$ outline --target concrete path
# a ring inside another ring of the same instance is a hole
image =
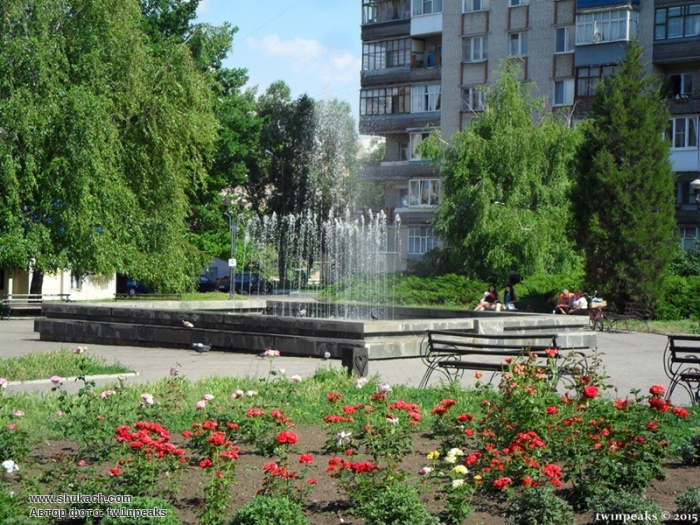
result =
[[[257,377],[267,377],[270,362],[255,355],[224,352],[211,352],[200,354],[188,349],[146,348],[142,347],[97,345],[86,345],[90,353],[104,358],[109,362],[117,361],[139,374],[128,382],[151,382],[169,375],[171,368],[177,367],[179,373],[190,380],[196,380],[212,376]],[[633,389],[640,389],[645,394],[651,384],[667,385],[669,381],[663,371],[663,356],[667,338],[663,335],[631,332],[598,333],[598,348],[611,385],[616,387],[620,396],[625,396]],[[40,351],[54,351],[64,348],[75,348],[75,343],[42,342],[33,330],[33,319],[16,319],[12,320],[0,320],[0,359]],[[426,368],[419,358],[411,359],[377,360],[370,361],[370,374],[379,374],[382,382],[418,386]],[[283,368],[288,375],[298,374],[307,378],[319,367],[341,368],[340,361],[333,360],[327,361],[315,358],[281,356],[274,361],[275,369]],[[47,391],[47,384],[10,385],[10,391]],[[473,379],[469,377],[464,379],[466,385]],[[440,378],[434,373],[435,383]],[[106,383],[114,380],[99,380]]]

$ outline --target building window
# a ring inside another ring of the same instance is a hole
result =
[[[463,88],[462,93],[462,106],[461,111],[477,112],[484,111],[485,107],[485,95],[486,91],[484,86],[473,86],[469,87]]]
[[[399,87],[385,88],[365,89],[361,91],[360,98],[360,115],[385,115],[410,113],[410,86],[397,86]]]
[[[523,57],[527,56],[528,52],[528,35],[524,32],[519,33],[514,33],[510,34],[509,39],[510,43],[509,48],[509,54],[512,56],[518,56]]]
[[[638,32],[639,13],[637,11],[623,10],[604,11],[577,15],[576,20],[576,45],[584,45],[618,41],[622,40],[627,41],[636,36]]]
[[[573,104],[574,92],[574,79],[554,81],[554,91],[553,106],[570,106]]]
[[[384,41],[368,43],[363,44],[363,62],[362,67],[363,71],[383,69],[410,65],[411,54],[409,38],[403,38]]]
[[[413,0],[413,14],[414,16],[430,14],[438,13],[442,12],[442,0]]]
[[[422,255],[438,246],[438,240],[434,233],[433,229],[429,227],[410,227],[409,232],[408,255]]]
[[[488,49],[488,36],[480,36],[478,37],[471,37],[463,38],[463,62],[479,62],[487,59]]]
[[[440,110],[441,84],[433,84],[431,85],[420,85],[411,87],[411,113],[430,112]]]
[[[577,68],[576,96],[581,97],[594,96],[599,82],[602,77],[612,75],[616,66],[608,65],[606,66],[597,66]]]
[[[668,96],[675,97],[681,97],[685,98],[693,94],[693,73],[683,73],[681,74],[673,74],[668,76],[667,89]]]
[[[697,243],[698,239],[697,234],[697,227],[693,226],[688,227],[680,227],[680,231],[681,239],[683,247],[686,252],[698,249]]]
[[[463,0],[463,13],[472,12],[483,11],[489,9],[489,0]]]
[[[693,149],[698,148],[698,116],[690,117],[678,117],[670,119],[667,135],[672,142],[672,148],[683,149]]]
[[[526,0],[509,0],[509,7],[515,7],[525,5],[527,4]]]
[[[574,51],[575,41],[575,33],[574,26],[567,27],[556,28],[555,49],[555,53],[570,53]]]
[[[399,158],[400,161],[408,161],[409,159],[409,144],[407,143],[399,142],[398,144]]]
[[[376,0],[365,0],[363,3],[363,24],[378,23],[395,20],[398,20],[410,18],[410,0],[396,0],[380,2]]]
[[[700,34],[700,4],[696,4],[656,9],[655,14],[655,31],[654,36],[655,40],[660,40],[699,36]]]
[[[416,151],[421,142],[429,137],[431,132],[421,132],[417,133],[410,133],[410,160],[421,160],[420,156]]]
[[[415,179],[409,181],[409,192],[408,199],[409,207],[416,207],[437,206],[439,203],[440,189],[440,179]]]

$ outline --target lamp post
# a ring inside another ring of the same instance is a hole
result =
[[[227,208],[224,214],[228,218],[231,245],[230,248],[230,258],[228,262],[230,274],[230,279],[229,300],[233,300],[235,292],[235,270],[237,265],[236,256],[236,250],[237,234],[243,215],[242,211],[237,214],[234,222],[232,211],[234,211],[227,207],[231,205],[231,202],[228,198],[223,201]],[[236,202],[237,206],[243,207],[246,202],[244,198],[239,198]]]

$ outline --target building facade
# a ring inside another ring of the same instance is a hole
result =
[[[581,118],[590,109],[599,80],[612,73],[624,55],[624,43],[636,37],[641,40],[649,67],[664,77],[673,118],[669,124],[669,137],[673,137],[672,162],[678,174],[678,220],[682,237],[696,239],[700,214],[691,182],[699,177],[698,116],[700,109],[700,1],[596,0],[362,0],[362,41],[363,45],[360,103],[360,133],[385,137],[386,147],[385,159],[380,165],[363,167],[361,178],[384,184],[385,210],[389,217],[400,216],[400,257],[405,267],[439,244],[431,226],[441,195],[439,172],[419,157],[415,148],[436,128],[447,140],[484,109],[484,92],[496,77],[500,64],[505,57],[516,56],[522,60],[522,77],[532,88],[533,96],[543,98],[553,111],[565,111],[573,118]]]

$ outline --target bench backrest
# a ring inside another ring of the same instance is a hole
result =
[[[700,335],[668,335],[668,344],[667,348],[670,354],[669,358],[672,363],[700,362]]]
[[[513,355],[528,351],[536,353],[541,353],[548,349],[558,349],[556,338],[556,334],[478,334],[473,332],[441,330],[428,330],[428,345],[427,352],[432,353],[449,353],[454,350],[497,355]]]
[[[41,302],[45,300],[59,300],[66,301],[70,300],[70,294],[13,294],[5,294],[2,301],[7,302]]]

